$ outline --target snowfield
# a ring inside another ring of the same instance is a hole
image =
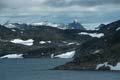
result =
[[[82,35],[88,35],[92,37],[96,37],[99,38],[105,35],[102,33],[90,33],[82,32],[77,34]]]
[[[60,58],[73,58],[75,54],[75,51],[70,51],[72,52],[68,52],[58,55],[57,55],[53,57]]]
[[[42,44],[49,43],[50,45],[51,41],[41,41],[38,43]]]
[[[10,54],[0,57],[1,59],[6,58],[23,58],[23,54]]]
[[[41,44],[45,44],[47,42],[43,41],[38,42]]]
[[[33,39],[24,40],[20,39],[16,39],[9,41],[16,44],[20,44],[28,46],[32,46],[34,41]]]
[[[109,65],[108,62],[106,62],[102,64],[98,64],[96,68],[96,70],[97,70],[102,67],[105,66],[106,67],[110,67],[110,70],[120,70],[120,63],[117,63],[116,66]]]

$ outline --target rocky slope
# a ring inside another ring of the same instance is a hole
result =
[[[54,69],[63,70],[120,70],[120,20],[119,20],[103,26],[101,27],[100,27],[98,32],[103,33],[104,33],[104,36],[99,38],[92,38],[92,39],[85,42],[76,49],[76,54],[74,60],[68,63],[67,63],[64,65],[59,66],[54,68]]]
[[[76,33],[77,31],[77,29],[71,30],[67,29],[65,30],[57,28],[52,26],[40,25],[31,25],[25,24],[11,23],[13,24],[4,25],[0,25],[0,56],[3,56],[9,54],[23,54],[23,57],[28,58],[34,58],[47,57],[51,57],[52,54],[56,55],[64,53],[75,50],[80,44],[92,38],[91,36],[87,35],[80,35]]]
[[[85,30],[85,28],[76,20],[72,21],[74,22],[68,24],[68,29],[76,29]]]

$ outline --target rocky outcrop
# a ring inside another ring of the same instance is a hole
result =
[[[0,56],[2,56],[8,54],[24,54],[22,55],[26,58],[35,58],[46,57],[50,57],[52,53],[53,54],[55,55],[67,52],[74,50],[82,43],[91,38],[91,36],[85,35],[83,35],[81,36],[75,33],[74,32],[76,31],[69,32],[66,30],[61,29],[49,26],[37,26],[22,24],[20,25],[16,23],[13,25],[17,27],[13,27],[7,28],[5,26],[1,25],[0,26]],[[31,42],[29,46],[29,41]],[[25,45],[26,44],[28,45]]]
[[[76,20],[73,21],[73,22],[68,25],[68,29],[76,29],[85,30],[85,28]]]
[[[81,45],[76,49],[76,53],[75,57],[73,61],[69,62],[64,65],[59,66],[54,68],[54,69],[63,70],[120,70],[120,41],[120,21],[117,21],[113,22],[109,24],[105,25],[105,26],[100,28],[99,31],[100,32],[104,33],[104,36],[100,38],[92,38],[91,40],[87,41]]]

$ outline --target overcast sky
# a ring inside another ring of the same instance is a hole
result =
[[[77,18],[80,22],[88,24],[99,23],[104,23],[114,21],[120,19],[120,0],[0,0],[0,18],[2,18],[1,21],[4,18],[10,17],[11,19],[16,17],[18,18],[22,17],[21,20],[23,17],[30,20],[28,17],[28,16],[30,17],[37,16],[36,18],[34,17],[34,20],[38,19],[39,16],[41,21],[41,19],[51,21],[65,22],[69,22],[69,20],[71,21],[73,19]]]

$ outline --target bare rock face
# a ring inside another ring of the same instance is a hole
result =
[[[76,29],[85,30],[85,28],[76,20],[73,21],[73,22],[68,25],[68,29]]]
[[[91,38],[90,36],[85,37],[87,36],[86,35],[80,36],[77,34],[73,32],[77,32],[72,30],[71,29],[72,33],[67,31],[67,30],[60,29],[55,27],[42,25],[38,26],[23,24],[13,23],[11,24],[6,26],[6,25],[0,25],[0,56],[3,56],[7,54],[24,54],[22,55],[26,58],[37,58],[46,57],[50,57],[51,54],[60,54],[74,50],[78,47],[78,44],[80,44],[85,41]],[[28,40],[33,40],[32,45],[28,46],[26,45],[22,45]],[[18,42],[17,43],[10,42],[12,41],[17,41]],[[20,43],[22,40],[23,43],[22,44]],[[11,26],[13,27],[9,27],[9,26],[13,25]],[[14,24],[14,28],[13,26]],[[41,42],[43,43],[40,43]]]

